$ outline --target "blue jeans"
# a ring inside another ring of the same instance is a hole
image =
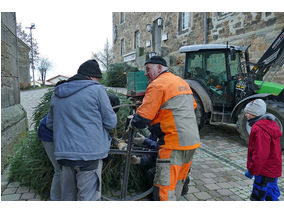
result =
[[[259,175],[257,176],[255,176],[252,193],[250,197],[250,200],[255,201],[279,201],[280,192],[277,184],[278,178],[270,178],[265,176]]]
[[[48,157],[52,164],[54,168],[54,173],[51,185],[50,194],[50,200],[54,201],[58,201],[61,199],[60,184],[60,176],[61,170],[60,166],[56,160],[55,158],[54,151],[54,143],[52,142],[48,142],[42,141],[42,143]]]

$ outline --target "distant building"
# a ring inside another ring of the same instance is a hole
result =
[[[66,80],[72,76],[68,76],[58,75],[56,76],[51,78],[47,80],[46,81],[46,85],[54,85],[58,82],[62,80]]]
[[[113,41],[114,63],[127,62],[144,70],[144,64],[150,55],[155,54],[163,56],[166,60],[172,71],[179,75],[182,75],[185,54],[180,54],[178,49],[182,46],[197,44],[226,44],[227,42],[231,45],[245,45],[252,44],[249,50],[251,62],[256,62],[275,39],[281,31],[284,26],[284,12],[112,12],[113,34]],[[274,81],[281,83],[284,82],[284,74],[283,70],[276,75]]]

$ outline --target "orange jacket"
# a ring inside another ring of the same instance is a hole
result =
[[[169,72],[165,72],[158,76],[153,82],[148,85],[142,104],[137,110],[137,114],[146,119],[151,121],[151,125],[155,130],[159,132],[158,137],[164,142],[159,147],[164,148],[179,150],[189,150],[197,148],[200,146],[200,139],[194,109],[197,105],[193,97],[191,88],[189,86],[183,79]]]

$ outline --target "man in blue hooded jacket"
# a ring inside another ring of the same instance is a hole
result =
[[[55,147],[54,155],[62,168],[60,180],[61,190],[61,200],[100,200],[101,196],[101,183],[102,159],[106,158],[109,152],[111,139],[107,130],[115,128],[117,121],[116,115],[112,108],[109,98],[103,86],[98,81],[103,76],[96,60],[88,60],[80,66],[76,75],[72,77],[66,82],[57,86],[54,90],[51,100],[50,107],[46,122],[48,128],[53,130]]]

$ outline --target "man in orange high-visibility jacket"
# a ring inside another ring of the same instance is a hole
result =
[[[153,196],[154,200],[178,200],[180,196],[183,185],[191,165],[193,156],[195,151],[200,145],[200,140],[199,133],[194,110],[197,106],[192,94],[192,90],[185,80],[169,72],[167,66],[166,62],[161,56],[153,56],[145,63],[146,67],[145,75],[148,79],[149,83],[145,93],[145,96],[132,121],[132,125],[137,128],[145,128],[148,124],[150,130],[153,134],[157,135],[159,139],[158,143],[159,147],[156,165],[156,171],[154,181],[154,189]]]

